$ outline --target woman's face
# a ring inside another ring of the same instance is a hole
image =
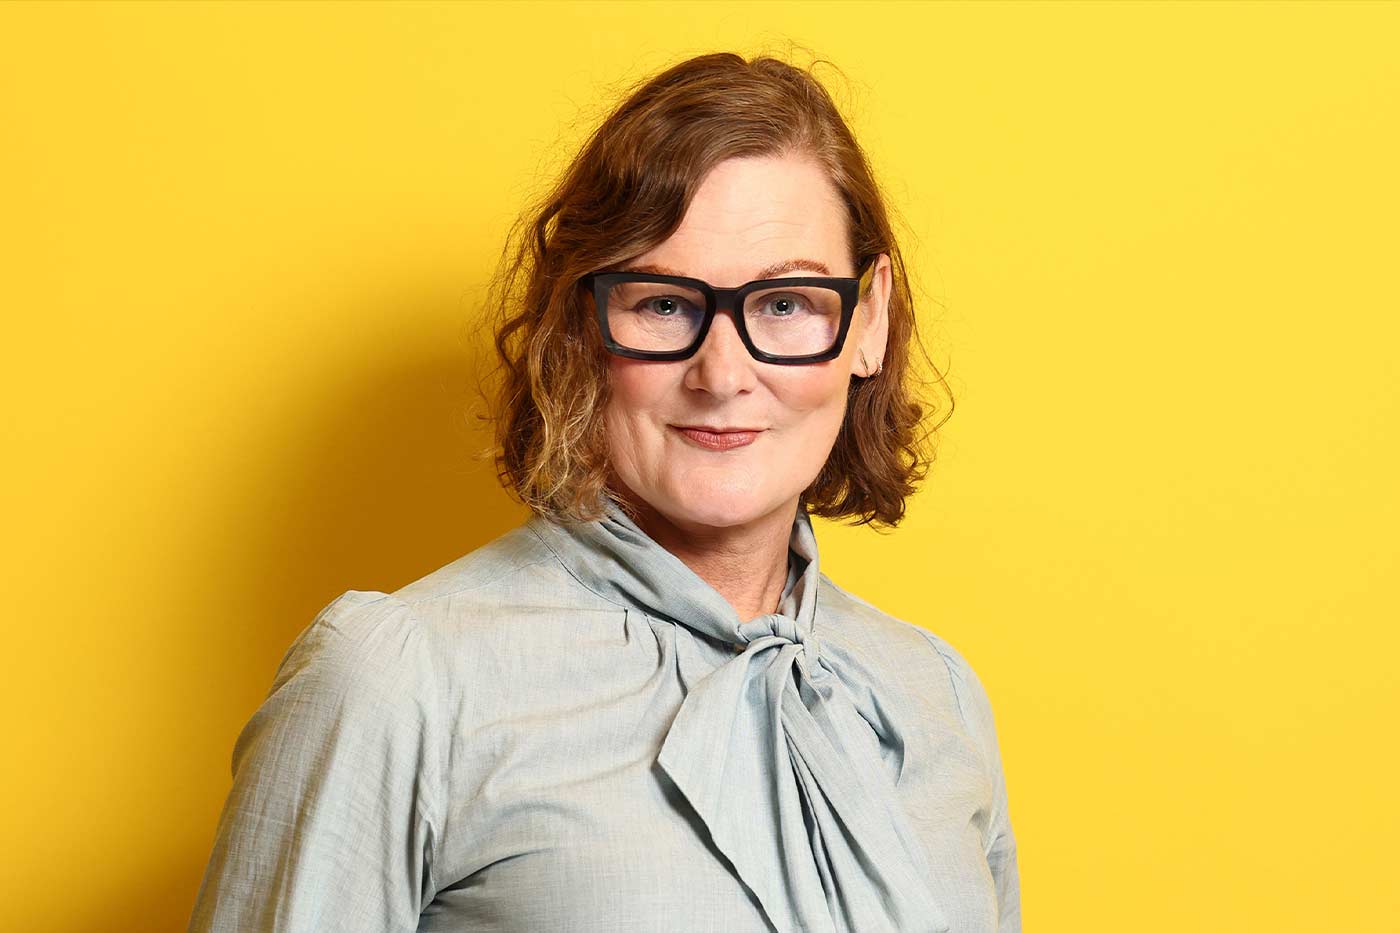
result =
[[[878,258],[871,293],[856,310],[840,356],[824,363],[782,366],[756,361],[744,346],[728,313],[718,313],[701,347],[689,360],[647,361],[609,355],[612,394],[605,413],[611,462],[619,493],[653,508],[678,528],[697,531],[755,523],[780,511],[790,517],[801,492],[815,479],[827,459],[843,420],[850,377],[866,373],[861,349],[872,371],[882,363],[885,347],[890,275],[888,256]],[[805,156],[730,159],[720,164],[704,179],[680,226],[667,241],[627,263],[624,268],[701,278],[716,287],[733,287],[758,278],[809,275],[855,276],[848,245],[845,208],[822,167]],[[682,426],[757,429],[753,442],[725,450],[706,446],[681,431]],[[773,269],[802,261],[804,267]]]

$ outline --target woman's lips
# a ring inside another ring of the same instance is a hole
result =
[[[699,445],[710,449],[721,450],[726,450],[747,445],[753,442],[761,432],[757,431],[741,431],[717,433],[691,428],[685,428],[673,426],[680,433]]]

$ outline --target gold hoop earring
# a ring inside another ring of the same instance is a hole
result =
[[[872,374],[869,364],[862,350],[858,350],[858,351],[866,370],[864,378],[871,378],[874,376],[878,375],[882,368],[882,361]]]

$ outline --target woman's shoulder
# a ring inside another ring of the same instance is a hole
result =
[[[551,552],[531,529],[532,519],[528,519],[444,565],[393,591],[392,596],[414,607],[426,607],[434,602],[476,591],[510,587],[520,582],[519,577],[539,577],[529,572],[535,568],[551,569],[555,561]]]
[[[549,612],[557,609],[584,610],[592,608],[614,608],[577,582],[535,529],[541,518],[531,515],[514,527],[448,563],[393,591],[390,595],[410,607],[424,625],[435,628],[500,622],[503,615],[522,607]]]
[[[877,640],[884,646],[890,645],[924,654],[935,653],[947,663],[966,666],[966,661],[947,641],[928,629],[891,613],[838,584],[823,572],[820,576],[821,600],[824,615],[829,619],[828,630],[835,628],[846,638],[855,642]]]
[[[533,623],[595,608],[611,611],[613,607],[573,580],[559,560],[532,529],[532,517],[457,558],[392,591],[348,589],[323,607],[298,640],[299,651],[343,654],[349,664],[353,655],[363,655],[363,664],[405,663],[418,656],[465,659],[464,637],[478,647],[495,640],[528,641],[533,634],[546,635],[539,625],[510,626],[502,623],[527,615]]]
[[[823,601],[828,621],[826,638],[837,637],[846,645],[877,656],[896,669],[906,682],[920,684],[924,689],[945,697],[955,706],[970,730],[985,734],[991,718],[990,703],[982,682],[966,657],[946,639],[930,629],[894,615],[839,585],[824,573],[820,576]]]
[[[475,652],[464,649],[464,639],[477,633],[485,637],[500,626],[503,608],[530,602],[528,591],[538,597],[555,587],[550,566],[552,555],[522,523],[453,561],[394,591],[347,589],[320,608],[287,649],[277,670],[272,693],[292,681],[338,703],[380,704],[380,715],[393,715],[400,709],[422,704],[449,687]]]
[[[293,735],[298,746],[320,744],[329,748],[354,736],[368,762],[384,758],[383,767],[420,761],[401,749],[421,750],[429,772],[442,773],[452,735],[458,735],[464,721],[497,722],[501,709],[529,702],[519,691],[501,688],[524,673],[543,685],[556,682],[551,665],[568,664],[570,653],[554,649],[571,642],[591,609],[614,623],[619,611],[574,580],[526,521],[397,590],[348,589],[321,607],[286,650],[267,695],[235,744],[235,767],[259,749],[267,735]],[[394,755],[377,751],[399,747]]]
[[[408,607],[391,595],[376,591],[346,590],[321,608],[286,649],[263,703],[249,721],[235,744],[234,767],[270,729],[287,729],[306,742],[326,741],[347,731],[362,735],[388,736],[417,728],[421,722],[437,719],[439,701],[435,694],[437,667],[434,653]]]

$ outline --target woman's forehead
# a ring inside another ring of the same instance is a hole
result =
[[[707,174],[694,194],[677,233],[715,234],[747,236],[800,236],[813,227],[820,229],[843,221],[844,210],[839,194],[824,168],[810,158],[790,156],[732,159],[722,162]]]
[[[726,160],[708,174],[687,209],[680,225],[667,240],[627,264],[627,269],[702,278],[718,285],[791,274],[850,275],[846,210],[824,169],[806,157],[785,156]]]

